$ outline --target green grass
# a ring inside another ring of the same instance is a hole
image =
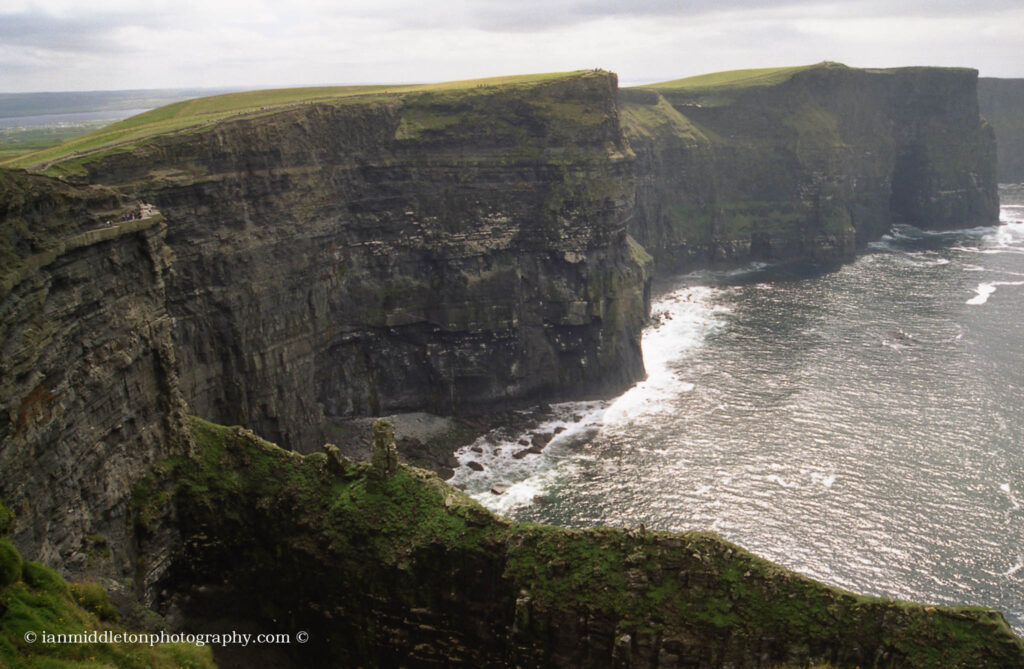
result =
[[[53,125],[25,128],[7,128],[0,130],[0,163],[25,154],[46,150],[109,125],[112,121],[96,121],[69,125]]]
[[[747,69],[712,73],[663,82],[644,85],[636,88],[682,90],[721,89],[742,88],[756,86],[771,86],[783,83],[799,72],[820,68],[845,68],[841,63],[823,62],[814,65],[769,68]]]
[[[410,93],[419,93],[513,87],[580,75],[585,72],[564,72],[509,76],[428,84],[324,87],[259,90],[193,99],[158,108],[115,123],[55,147],[0,161],[0,166],[30,168],[45,167],[54,162],[110,151],[126,151],[156,136],[201,128],[229,118],[267,114],[295,105],[317,103],[339,104],[386,99]]]
[[[9,542],[0,538],[0,571],[9,576],[13,572],[3,566],[17,563],[16,579],[0,578],[0,667],[22,668],[71,669],[111,668],[140,669],[211,668],[215,666],[210,648],[184,644],[167,644],[163,645],[90,643],[56,643],[47,641],[47,635],[70,635],[109,630],[113,633],[127,631],[111,622],[117,619],[102,584],[91,582],[68,584],[56,571],[36,562],[21,562],[21,557]],[[37,635],[31,643],[25,635]]]
[[[636,102],[624,101],[620,104],[620,116],[624,130],[631,135],[655,140],[663,140],[667,135],[681,139],[691,144],[706,143],[709,139],[692,121],[678,111],[663,97],[658,95],[654,104],[644,104]]]

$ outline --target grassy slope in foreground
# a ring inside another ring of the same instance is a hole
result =
[[[262,90],[227,94],[189,100],[161,107],[110,125],[52,148],[0,162],[1,167],[39,168],[85,156],[95,156],[114,151],[129,151],[135,146],[161,135],[187,131],[198,131],[219,121],[236,117],[267,114],[292,106],[315,103],[336,104],[376,101],[410,93],[464,90],[485,87],[509,87],[522,84],[527,85],[554,79],[585,75],[587,71],[575,72],[534,74],[457,81],[431,84],[323,87]]]
[[[247,608],[325,640],[300,649],[324,660],[387,664],[389,651],[428,661],[431,646],[450,661],[519,663],[527,665],[606,666],[621,651],[639,661],[645,652],[676,654],[682,665],[804,666],[810,662],[830,662],[840,666],[1024,667],[1024,646],[997,612],[973,607],[933,607],[855,595],[785,570],[709,533],[632,532],[607,528],[575,530],[501,520],[430,473],[402,466],[389,478],[372,464],[355,464],[325,453],[303,456],[282,450],[241,428],[226,428],[194,419],[195,455],[166,463],[138,488],[133,502],[143,525],[166,512],[167,501],[174,498],[185,536],[199,537],[185,563],[197,574],[232,583],[250,601]],[[415,635],[404,650],[389,625],[417,619],[429,621],[408,633]],[[239,566],[237,555],[253,556]]]
[[[0,536],[0,667],[36,667],[50,669],[83,669],[113,667],[139,669],[214,668],[210,649],[189,644],[165,644],[151,647],[147,644],[63,643],[47,643],[42,634],[67,635],[108,631],[113,633],[126,631],[115,622],[116,616],[102,587],[96,583],[69,584],[54,571],[36,562],[23,562],[15,547]],[[12,518],[10,512],[0,503],[0,535],[4,533]],[[37,636],[30,644],[25,636],[31,632]]]

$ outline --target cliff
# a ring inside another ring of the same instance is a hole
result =
[[[503,521],[430,473],[388,463],[383,457],[373,464],[352,464],[332,452],[303,456],[283,451],[244,430],[195,421],[196,457],[170,461],[141,486],[135,500],[143,519],[166,513],[166,499],[173,499],[186,542],[176,570],[164,585],[167,591],[182,593],[175,601],[198,628],[246,624],[267,631],[306,630],[311,642],[288,649],[296,666],[557,666],[564,667],[801,666],[825,662],[839,666],[1024,667],[1024,643],[1010,632],[1000,614],[974,608],[932,607],[856,596],[793,574],[707,533],[676,534],[599,528],[581,531]],[[387,428],[379,432],[378,445],[387,447]]]
[[[939,666],[950,656],[966,666],[1019,666],[1022,649],[998,614],[865,600],[786,573],[712,537],[571,531],[504,523],[426,474],[402,468],[389,480],[337,456],[287,454],[246,432],[184,422],[184,411],[253,429],[292,449],[313,451],[330,438],[329,418],[416,409],[446,412],[482,411],[520,401],[614,394],[644,375],[638,341],[648,308],[651,259],[676,267],[753,259],[839,259],[898,219],[935,227],[991,222],[995,207],[991,133],[978,119],[970,70],[865,71],[823,66],[778,72],[618,92],[614,75],[600,71],[421,87],[333,89],[220,98],[172,106],[120,124],[39,165],[64,179],[0,170],[0,495],[16,512],[10,540],[22,554],[75,574],[94,572],[179,625],[240,618],[257,625],[286,620],[324,640],[298,660],[387,664],[403,653],[423,663],[450,657],[462,663],[708,665],[818,662]],[[160,214],[122,221],[127,202],[156,203]]]
[[[816,66],[721,73],[621,91],[621,114],[626,135],[637,156],[638,204],[629,232],[664,265],[679,269],[722,262],[815,260],[828,262],[849,258],[856,248],[884,233],[896,221],[931,229],[993,224],[999,219],[992,132],[979,117],[975,70],[930,68],[859,70],[827,62]]]
[[[166,218],[173,263],[166,290],[183,395],[194,412],[224,423],[242,423],[289,447],[310,452],[330,437],[330,418],[424,410],[440,413],[484,412],[514,402],[615,394],[644,375],[638,340],[648,304],[649,254],[667,271],[755,260],[841,261],[899,220],[931,229],[993,223],[998,215],[992,134],[978,116],[975,71],[950,69],[858,70],[827,63],[816,66],[726,73],[618,91],[614,74],[596,71],[419,87],[302,90],[263,98],[225,96],[156,110],[76,145],[76,152],[46,156],[48,169],[78,182],[111,185],[130,197],[156,203]]]
[[[1002,183],[1024,183],[1024,79],[1012,79],[980,78],[978,85],[979,104],[981,113],[991,124],[994,130],[997,144],[998,180]]]
[[[0,295],[0,496],[20,517],[10,537],[28,556],[73,572],[88,571],[99,553],[108,555],[101,569],[110,574],[133,574],[136,558],[127,507],[132,486],[158,462],[180,450],[184,406],[179,395],[164,285],[167,261],[161,242],[165,227],[160,216],[124,222],[118,216],[127,209],[110,188],[77,188],[47,177],[0,171],[1,256]]]
[[[377,415],[420,408],[440,413],[477,411],[513,401],[615,394],[644,376],[638,337],[648,309],[646,255],[629,238],[624,227],[634,200],[631,168],[617,116],[615,75],[594,71],[520,83],[341,98],[218,123],[198,131],[160,136],[129,151],[110,152],[75,164],[89,182],[107,184],[158,206],[168,222],[167,242],[176,258],[167,286],[183,392],[194,412],[222,422],[242,423],[292,448],[312,450],[325,441],[324,416]]]

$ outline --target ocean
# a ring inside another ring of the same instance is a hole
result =
[[[820,580],[861,593],[940,604],[977,604],[1002,610],[1018,634],[1024,632],[1024,266],[1024,185],[1000,187],[1002,225],[940,233],[900,225],[840,268],[752,266],[726,272],[695,272],[660,284],[642,345],[649,378],[612,401],[558,403],[527,434],[494,431],[456,453],[461,464],[452,479],[489,508],[511,518],[575,527],[602,525],[663,530],[710,530],[762,556]],[[523,455],[524,444],[554,435],[542,452]]]

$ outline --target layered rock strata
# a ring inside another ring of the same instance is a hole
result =
[[[119,215],[127,209],[110,189],[71,187],[54,179],[0,171],[0,210],[5,218],[0,250],[4,257],[0,301],[0,496],[19,518],[11,537],[27,555],[71,572],[86,571],[101,561],[107,573],[133,574],[135,568],[129,509],[131,489],[159,461],[181,451],[184,407],[180,396],[164,284],[169,261],[162,240],[165,228],[161,216],[121,222]]]
[[[827,262],[848,259],[859,246],[882,235],[896,221],[934,230],[998,222],[993,133],[978,114],[976,70],[919,68],[862,71],[828,63],[778,72],[760,71],[728,81],[703,77],[621,91],[621,114],[627,138],[637,155],[637,208],[630,225],[631,234],[666,267],[680,269],[723,262],[812,260]]]
[[[168,222],[167,241],[177,258],[167,289],[184,394],[194,412],[223,422],[244,424],[290,447],[309,451],[324,442],[324,416],[377,415],[411,409],[447,413],[493,408],[509,401],[612,394],[644,376],[638,340],[648,305],[647,255],[628,236],[625,226],[634,202],[632,167],[617,116],[615,75],[590,72],[529,85],[424,93],[340,104],[310,104],[255,118],[222,122],[206,132],[162,137],[129,153],[114,154],[87,164],[90,182],[109,184],[158,205]]]

